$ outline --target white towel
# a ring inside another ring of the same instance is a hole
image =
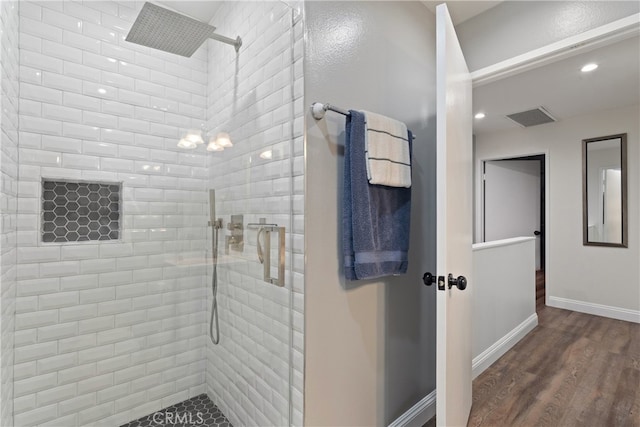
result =
[[[365,148],[366,152],[367,177],[370,184],[407,188],[411,188],[411,175],[410,152],[407,127],[402,122],[374,113],[364,111],[366,126]]]

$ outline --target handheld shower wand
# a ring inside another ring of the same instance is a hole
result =
[[[218,285],[217,280],[218,250],[218,239],[219,231],[222,227],[222,218],[216,219],[215,216],[215,190],[210,188],[209,193],[210,215],[210,220],[208,224],[212,229],[212,257],[213,261],[212,284],[212,301],[209,334],[212,342],[217,345],[220,339],[218,314],[217,305],[217,289]],[[214,332],[214,319],[215,321],[215,335]]]

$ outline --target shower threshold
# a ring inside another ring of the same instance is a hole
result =
[[[232,427],[231,423],[210,399],[205,393],[163,409],[154,413],[122,425],[121,427]]]

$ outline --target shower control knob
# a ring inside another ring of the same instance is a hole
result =
[[[461,291],[467,288],[467,279],[463,276],[459,276],[455,279],[452,274],[448,274],[448,288],[450,289],[454,286],[456,286]]]

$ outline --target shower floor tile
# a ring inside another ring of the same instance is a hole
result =
[[[209,398],[205,393],[161,410],[149,415],[122,425],[121,427],[233,427],[229,421]]]

